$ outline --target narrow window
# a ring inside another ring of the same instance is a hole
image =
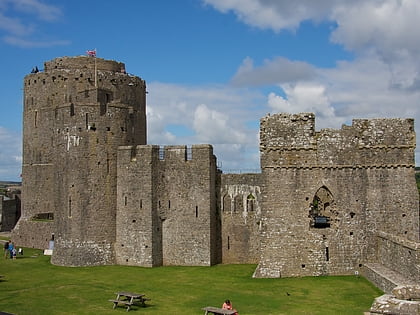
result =
[[[124,205],[127,206],[127,196],[125,196],[124,199]]]
[[[196,206],[195,211],[195,216],[197,219],[198,215],[198,206]]]
[[[140,201],[140,209],[142,209],[142,198]]]
[[[75,114],[75,108],[73,103],[71,103],[70,108],[70,116],[74,116]]]
[[[325,249],[326,261],[329,261],[329,249],[327,246]]]
[[[159,160],[164,160],[165,155],[164,154],[164,148],[165,147],[161,146],[159,148]]]
[[[187,147],[186,152],[186,160],[192,160],[192,147]]]
[[[34,119],[34,125],[36,129],[37,127],[37,122],[38,116],[38,112],[36,109]]]
[[[170,210],[171,206],[171,203],[169,199],[168,203],[168,207]]]
[[[89,114],[87,112],[85,115],[85,126],[88,131],[89,128],[89,116],[88,118]]]
[[[227,244],[227,249],[230,250],[230,238],[228,235]]]
[[[71,198],[69,198],[68,203],[68,217],[72,217],[72,203]]]

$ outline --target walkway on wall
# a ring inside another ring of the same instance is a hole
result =
[[[399,285],[418,284],[414,281],[405,277],[399,273],[384,266],[378,263],[369,263],[364,265],[363,275],[370,281],[376,285],[380,289],[387,293],[391,293],[392,289]]]

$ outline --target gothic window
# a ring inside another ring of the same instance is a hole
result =
[[[247,196],[247,211],[254,211],[255,207],[255,198],[252,194],[252,193]]]
[[[234,207],[233,211],[235,212],[244,210],[243,209],[243,197],[242,195],[238,195],[234,197]]]
[[[231,199],[229,195],[225,195],[223,198],[223,209],[224,213],[226,210],[226,212],[231,211]]]
[[[333,214],[333,208],[334,200],[332,195],[328,188],[323,186],[319,188],[314,196],[312,201],[310,205],[309,216],[311,219],[311,227],[318,228],[326,228],[330,227],[331,222],[331,218]]]

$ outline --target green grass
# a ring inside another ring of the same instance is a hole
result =
[[[383,293],[362,277],[350,276],[290,278],[274,279],[253,279],[252,274],[256,265],[219,265],[211,267],[167,267],[149,268],[122,266],[76,267],[63,267],[51,265],[49,256],[43,256],[41,250],[25,249],[24,254],[14,261],[0,257],[0,275],[4,276],[0,284],[0,311],[22,315],[27,314],[126,314],[125,308],[112,309],[112,303],[107,300],[115,298],[115,292],[122,290],[145,294],[151,299],[145,308],[135,306],[129,314],[203,314],[202,306],[215,306],[220,307],[224,300],[229,298],[240,315],[273,314],[362,314],[370,308],[374,298]]]

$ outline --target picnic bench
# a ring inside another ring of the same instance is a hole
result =
[[[145,302],[151,299],[147,298],[146,298],[144,294],[140,294],[129,292],[117,292],[116,295],[117,295],[116,299],[111,299],[108,301],[113,302],[113,309],[114,309],[118,306],[128,307],[127,308],[127,313],[133,305],[138,306],[142,305],[140,306],[146,307]]]
[[[217,315],[231,315],[236,313],[236,311],[234,310],[229,310],[221,308],[214,307],[208,306],[201,309],[205,311],[205,315],[207,315],[210,313]]]

